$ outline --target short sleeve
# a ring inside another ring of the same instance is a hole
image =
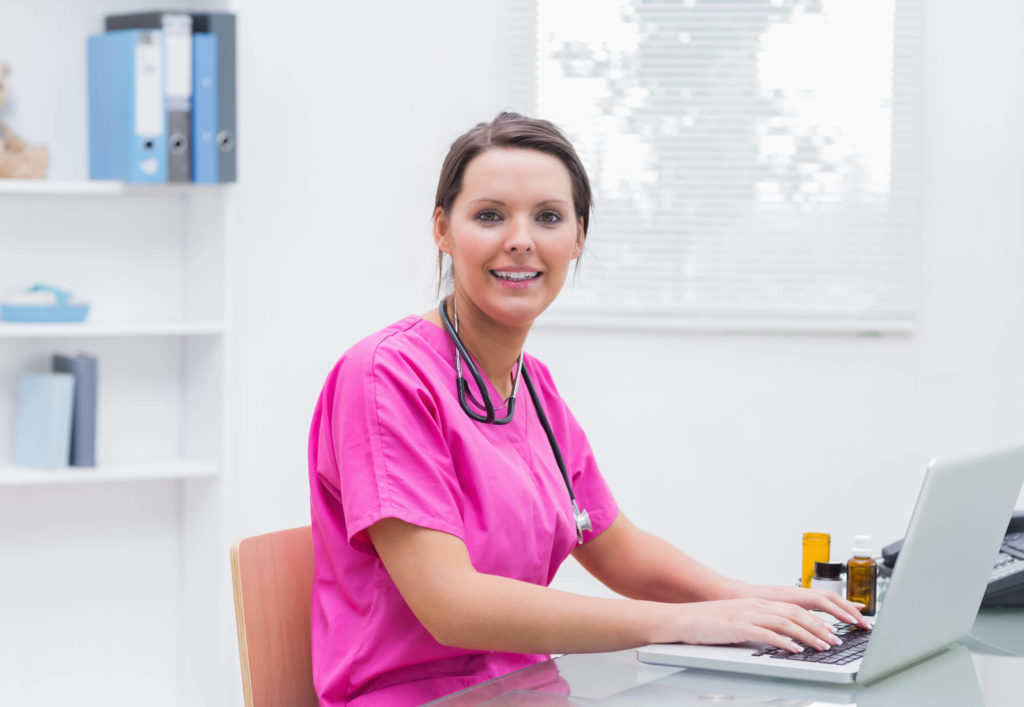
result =
[[[444,437],[437,404],[427,378],[412,359],[389,345],[386,338],[372,347],[363,345],[351,350],[338,369],[338,378],[331,401],[332,413],[329,428],[338,476],[337,481],[349,543],[353,548],[372,555],[376,555],[365,529],[384,518],[396,518],[415,525],[445,532],[465,540],[462,519],[462,496],[449,449]]]

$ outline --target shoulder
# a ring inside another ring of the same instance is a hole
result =
[[[362,394],[376,395],[381,389],[398,386],[403,388],[429,386],[443,362],[430,329],[433,325],[417,316],[409,316],[363,338],[347,350],[338,360],[329,374],[325,388],[330,388],[332,398],[344,391],[347,396]]]
[[[416,328],[424,322],[420,317],[409,316],[365,337],[356,343],[341,356],[335,367],[365,369],[393,361],[420,348],[422,339],[413,333]]]
[[[524,352],[523,357],[523,365],[527,370],[530,377],[539,391],[542,390],[558,395],[552,374],[548,366],[539,359],[531,355]]]

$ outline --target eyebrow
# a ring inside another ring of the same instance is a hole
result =
[[[506,203],[498,199],[485,197],[472,200],[469,204],[474,204],[482,202],[496,204],[502,206],[506,206]],[[567,206],[569,202],[559,199],[548,199],[537,203],[535,206],[539,206],[551,204],[557,204]]]

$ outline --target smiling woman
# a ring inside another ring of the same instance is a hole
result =
[[[308,445],[316,576],[312,610],[314,680],[322,705],[418,704],[547,658],[547,653],[615,650],[658,642],[729,643],[755,639],[794,652],[802,645],[822,649],[839,642],[825,623],[806,609],[818,609],[867,627],[855,606],[833,593],[797,588],[752,586],[720,576],[658,538],[641,531],[622,514],[600,472],[584,432],[559,395],[548,368],[522,350],[532,324],[560,293],[571,262],[581,254],[589,225],[590,185],[573,147],[551,122],[505,113],[456,139],[442,168],[433,220],[433,237],[441,257],[450,256],[452,287],[436,311],[409,317],[362,340],[345,353],[328,376],[314,414]],[[624,599],[602,599],[569,594],[548,588],[558,568],[570,554]],[[475,380],[480,400],[470,393],[462,374],[463,360]],[[521,377],[530,393],[517,409],[515,395]]]
[[[452,302],[466,325],[464,337],[472,351],[482,351],[485,339],[506,339],[505,359],[517,360],[532,322],[552,303],[564,284],[570,262],[582,252],[585,235],[582,217],[577,216],[573,204],[571,173],[557,157],[532,149],[497,147],[476,156],[465,169],[460,192],[448,210],[439,205],[434,212],[434,238],[440,252],[451,256],[454,284]],[[487,373],[500,391],[510,386],[504,362],[495,356],[498,368]]]

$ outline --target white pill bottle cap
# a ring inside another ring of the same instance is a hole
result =
[[[858,535],[854,537],[852,552],[854,557],[871,557],[872,549],[872,539],[870,535]]]

